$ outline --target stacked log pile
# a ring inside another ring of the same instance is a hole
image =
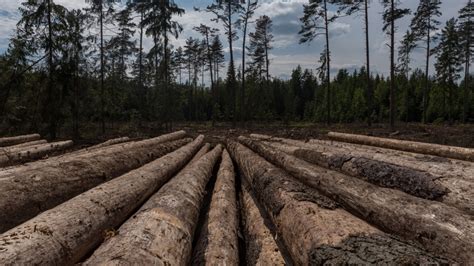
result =
[[[132,141],[127,138],[114,139],[95,146],[60,156],[0,170],[0,265],[62,265],[66,264],[109,265],[336,265],[346,264],[367,265],[418,265],[474,264],[473,178],[474,164],[466,155],[470,151],[462,150],[464,161],[456,155],[460,150],[450,147],[437,155],[420,153],[426,144],[409,143],[411,148],[401,148],[390,141],[381,141],[382,147],[332,141],[312,140],[307,142],[262,135],[241,136],[213,146],[204,143],[205,136],[188,139],[182,130],[152,139]],[[5,142],[15,146],[1,148],[14,151],[48,144],[39,140],[37,136],[29,136]],[[374,145],[373,140],[363,143]]]

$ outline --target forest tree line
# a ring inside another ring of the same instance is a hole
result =
[[[385,77],[372,73],[370,67],[369,17],[370,1],[308,0],[301,18],[300,43],[308,43],[319,37],[325,40],[319,62],[315,62],[315,70],[295,68],[288,81],[271,76],[270,52],[273,48],[272,19],[265,15],[257,17],[255,13],[261,5],[258,0],[239,1],[227,0],[216,0],[207,7],[195,10],[212,14],[212,20],[193,29],[201,38],[187,38],[184,47],[173,47],[171,40],[179,37],[184,28],[175,19],[186,11],[171,0],[139,0],[122,5],[110,0],[89,0],[87,8],[70,10],[50,0],[24,0],[19,9],[21,16],[7,50],[0,58],[0,115],[2,127],[14,131],[37,131],[48,133],[53,139],[62,130],[71,132],[75,138],[80,137],[81,125],[100,124],[100,132],[106,133],[108,125],[115,123],[156,123],[170,129],[173,121],[231,121],[235,124],[247,121],[301,121],[335,123],[342,122],[389,123],[394,127],[396,121],[411,122],[474,122],[474,92],[469,69],[474,46],[473,23],[474,7],[470,1],[459,11],[459,15],[443,24],[439,21],[441,13],[439,0],[420,0],[417,10],[404,9],[400,0],[380,0],[384,8],[382,29],[389,39],[390,76]],[[331,76],[331,52],[330,25],[342,17],[361,15],[361,24],[366,34],[359,39],[366,45],[365,65],[356,71],[340,70],[335,76]],[[424,49],[426,53],[426,69],[411,69],[411,59],[414,49]],[[413,14],[410,26],[401,40],[396,40],[397,20],[409,14]],[[241,58],[235,58],[236,41],[240,37],[243,52]],[[146,51],[144,47],[144,38],[152,39],[153,46]],[[428,75],[434,59],[435,75]]]

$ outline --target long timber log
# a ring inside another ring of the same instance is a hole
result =
[[[27,142],[20,144],[15,145],[6,147],[3,147],[3,149],[8,149],[8,150],[20,148],[31,146],[37,145],[40,144],[46,144],[47,142],[46,140],[42,139],[43,140],[39,140]]]
[[[0,167],[4,167],[11,166],[35,160],[40,159],[54,152],[61,151],[71,147],[74,145],[73,141],[63,141],[54,143],[40,144],[31,146],[21,147],[13,149],[3,150],[0,151]]]
[[[368,146],[331,141],[317,140],[311,140],[307,142],[252,134],[250,138],[262,140],[262,143],[266,144],[302,159],[320,166],[333,169],[349,175],[354,176],[381,186],[399,189],[407,193],[420,197],[439,201],[458,208],[474,216],[474,163],[452,159],[448,159]]]
[[[28,165],[0,171],[0,219],[0,233],[16,226],[42,212],[56,206],[73,197],[98,185],[139,167],[160,157],[190,142],[189,138],[163,144],[158,136],[156,144],[151,140],[112,147],[74,156],[65,156],[61,158],[51,158],[47,160],[35,162]]]
[[[235,173],[233,163],[228,153],[225,149],[222,155],[222,159],[217,176],[213,192],[209,210],[207,213],[201,234],[194,250],[193,261],[192,265],[239,265],[238,234],[239,227],[235,186]]]
[[[35,141],[40,139],[42,137],[38,134],[29,134],[31,135],[26,135],[10,137],[6,137],[0,138],[0,147],[5,147],[19,144],[27,142]]]
[[[474,221],[471,216],[465,214],[460,210],[438,202],[421,199],[396,190],[378,187],[362,180],[344,175],[335,171],[325,169],[252,140],[241,136],[238,140],[243,143],[272,163],[284,169],[304,183],[316,189],[326,196],[334,200],[347,210],[368,222],[377,226],[381,229],[400,236],[406,239],[417,241],[427,249],[435,253],[463,263],[474,263]]]
[[[370,264],[376,262],[380,264],[441,264],[449,261],[430,254],[414,246],[398,240],[384,233],[360,219],[340,208],[336,202],[297,181],[282,170],[269,163],[261,157],[242,145],[234,142],[229,142],[228,146],[242,173],[252,186],[255,193],[276,226],[279,234],[283,239],[296,265],[320,265],[324,263],[335,264]]]
[[[474,149],[451,146],[418,142],[392,139],[360,135],[340,133],[336,132],[329,132],[328,137],[334,140],[380,147],[424,154],[426,154],[463,160],[474,162]]]
[[[251,189],[249,184],[242,178],[241,181],[240,202],[241,206],[241,213],[246,252],[245,253],[245,265],[287,265],[285,260],[270,230],[265,223],[264,218],[250,192]]]
[[[104,142],[87,148],[87,150],[92,150],[101,148],[114,145],[117,144],[125,143],[130,141],[130,138],[128,137],[120,137],[122,138],[117,138],[108,140]]]
[[[104,242],[83,265],[106,265],[118,263],[129,265],[188,265],[191,259],[194,233],[201,208],[206,186],[212,175],[214,166],[220,158],[222,151],[222,145],[218,146],[175,176],[144,204],[142,208],[130,219],[121,226],[117,235]]]
[[[78,262],[104,239],[103,235],[107,236],[118,226],[126,220],[129,216],[187,163],[201,146],[203,141],[202,135],[191,143],[146,165],[90,190],[58,206],[39,215],[31,220],[0,235],[0,261],[2,265],[70,265]]]

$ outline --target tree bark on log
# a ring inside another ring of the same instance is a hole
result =
[[[359,156],[353,156],[347,153],[337,152],[329,152],[313,149],[272,142],[262,142],[262,143],[299,158],[322,167],[335,170],[351,176],[355,177],[382,187],[394,188],[415,196],[427,199],[434,200],[440,199],[448,193],[447,188],[434,182],[435,177],[429,173],[389,163],[379,161]]]
[[[275,138],[269,136],[252,134],[250,138],[264,140],[264,144],[270,144],[274,147],[307,161],[327,168],[331,167],[351,176],[371,175],[373,177],[384,177],[389,188],[394,186],[393,180],[405,189],[400,189],[410,194],[424,198],[437,200],[460,209],[474,216],[474,163],[452,159],[447,159],[440,157],[424,155],[369,146],[332,141],[316,140],[310,140],[308,143],[291,139]],[[377,185],[384,185],[377,181]],[[448,189],[444,193],[444,188]],[[404,179],[405,184],[401,183]]]
[[[31,146],[33,146],[41,144],[46,144],[47,142],[47,141],[43,139],[44,140],[39,140],[28,142],[11,146],[5,147],[2,149],[8,149],[8,150],[20,148]]]
[[[5,149],[0,151],[0,167],[6,167],[15,165],[35,160],[40,159],[52,153],[57,151],[61,151],[73,146],[73,141],[65,141],[61,142],[58,142],[24,147],[8,150]]]
[[[239,265],[238,234],[239,227],[235,186],[235,173],[233,164],[228,152],[224,149],[221,162],[213,192],[209,210],[207,213],[201,234],[194,250],[193,261],[192,265]]]
[[[347,210],[383,230],[420,243],[426,248],[431,251],[462,263],[472,263],[474,259],[474,221],[471,216],[465,214],[456,208],[437,202],[420,199],[396,190],[379,187],[356,178],[350,177],[331,170],[322,168],[244,137],[240,137],[239,141],[245,144],[271,162],[284,169],[304,183],[314,188],[339,203]]]
[[[27,142],[35,141],[40,139],[42,137],[38,134],[31,134],[29,135],[24,135],[20,136],[8,137],[0,138],[0,147],[3,147],[15,145]]]
[[[188,143],[189,138],[168,143],[160,143],[154,144],[149,141],[135,143],[97,150],[90,153],[67,157],[53,158],[6,170],[0,171],[0,219],[0,233],[16,226],[42,212],[58,205],[89,189],[139,167],[160,157]]]
[[[105,238],[113,234],[113,230],[129,217],[143,203],[185,165],[202,145],[203,136],[200,136],[193,142],[159,159],[88,191],[56,207],[41,214],[29,221],[0,235],[0,260],[3,265],[67,265],[77,263]]]
[[[276,226],[278,233],[283,239],[296,265],[319,265],[334,258],[333,257],[334,250],[339,250],[336,264],[370,264],[376,262],[380,264],[435,264],[448,263],[449,261],[430,254],[414,246],[400,241],[382,232],[360,219],[340,208],[336,202],[297,181],[282,170],[269,163],[261,157],[242,145],[234,142],[229,142],[228,147],[241,171],[253,188],[253,190]]]
[[[125,143],[130,141],[130,138],[128,137],[123,137],[121,138],[117,138],[109,140],[106,141],[97,145],[92,146],[87,148],[87,150],[92,150],[105,147],[110,146],[117,144]]]
[[[173,178],[145,203],[137,213],[120,227],[119,233],[102,244],[83,265],[114,265],[118,264],[131,265],[188,265],[191,259],[193,238],[200,212],[206,186],[212,175],[213,169],[222,154],[222,145],[218,146]]]
[[[456,159],[474,162],[474,149],[451,146],[418,142],[392,139],[375,137],[360,135],[339,133],[337,132],[329,132],[328,137],[334,140],[380,147],[424,154],[426,154]]]
[[[243,221],[243,231],[245,240],[246,252],[245,265],[286,265],[285,261],[275,240],[270,230],[265,223],[264,219],[255,201],[250,192],[249,184],[241,177],[241,190],[240,194],[241,214]]]

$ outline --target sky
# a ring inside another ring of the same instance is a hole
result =
[[[320,55],[325,43],[323,38],[315,39],[311,44],[299,44],[299,38],[298,33],[301,27],[299,19],[303,13],[303,4],[309,0],[260,0],[260,6],[254,16],[254,20],[262,15],[268,15],[273,21],[273,34],[275,38],[270,56],[271,61],[270,70],[272,76],[287,79],[291,76],[291,71],[299,65],[304,68],[317,69]],[[339,19],[330,26],[330,44],[332,65],[331,69],[333,73],[344,67],[350,71],[358,69],[365,64],[365,40],[363,18],[360,14]],[[382,7],[378,0],[371,0],[369,14],[369,22],[371,61],[372,72],[387,76],[389,72],[389,49],[387,45],[388,38],[382,31]],[[213,24],[210,20],[213,16],[207,13],[195,11],[193,7],[204,8],[213,1],[210,0],[174,0],[178,5],[185,9],[186,13],[181,17],[176,18],[185,28],[178,39],[171,42],[175,47],[183,46],[187,37],[200,37],[192,28],[201,24]],[[5,51],[19,17],[18,8],[22,0],[0,0],[0,54]],[[442,0],[441,9],[442,15],[440,19],[442,27],[447,20],[453,17],[457,17],[458,12],[469,0]],[[412,16],[408,16],[401,20],[397,21],[398,30],[396,39],[397,43],[408,29]],[[425,51],[420,48],[413,53],[412,68],[423,68]],[[56,3],[61,4],[68,8],[81,8],[87,5],[84,0],[55,0]],[[242,51],[241,37],[235,44],[236,66],[240,66]],[[401,0],[401,6],[416,11],[419,0]],[[152,41],[148,39],[144,42],[146,48],[151,47]],[[228,52],[228,45],[223,35],[221,39]],[[431,73],[435,68],[431,66]],[[219,28],[218,24],[212,26]]]

